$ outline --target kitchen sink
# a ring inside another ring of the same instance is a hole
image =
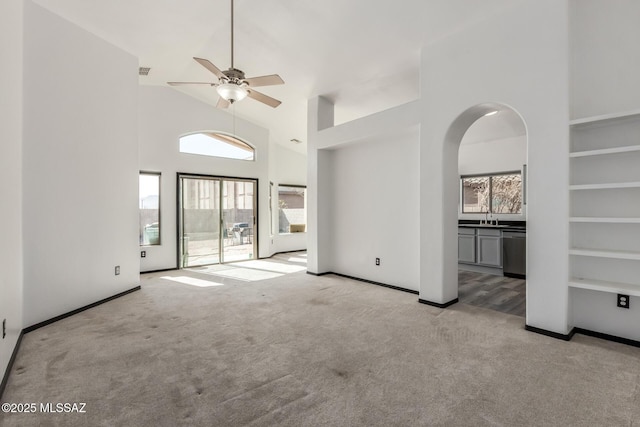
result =
[[[458,224],[459,227],[468,228],[475,228],[498,229],[502,229],[519,230],[526,231],[526,225],[501,224],[497,225],[491,224],[477,224],[469,223],[467,224]]]

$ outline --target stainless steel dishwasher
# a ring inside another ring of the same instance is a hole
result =
[[[503,250],[503,272],[504,276],[525,279],[526,277],[526,231],[508,231],[504,230],[502,234]]]

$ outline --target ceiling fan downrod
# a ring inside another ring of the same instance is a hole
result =
[[[234,0],[230,0],[231,4],[231,69],[235,68],[234,67]]]

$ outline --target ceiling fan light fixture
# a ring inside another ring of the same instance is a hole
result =
[[[244,99],[248,94],[246,88],[242,85],[231,83],[224,83],[217,86],[216,89],[219,95],[224,99],[232,104],[236,102]]]

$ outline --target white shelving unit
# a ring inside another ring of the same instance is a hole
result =
[[[619,119],[631,117],[640,116],[640,109],[630,110],[631,111],[620,112],[594,116],[576,119],[570,121],[569,124],[574,127],[581,125],[599,122],[604,122]]]
[[[630,284],[590,279],[574,278],[576,277],[570,279],[569,283],[569,287],[594,290],[598,291],[631,295],[636,296],[640,296],[640,286],[631,284]]]
[[[619,183],[600,183],[590,184],[574,185],[570,185],[570,190],[589,190],[612,189],[637,188],[640,188],[640,182],[621,182]]]
[[[614,154],[627,153],[631,152],[640,151],[640,145],[634,145],[630,146],[626,146],[614,148],[602,149],[584,151],[574,152],[570,153],[570,158],[586,157],[593,156],[607,155]]]
[[[608,217],[570,217],[569,220],[572,223],[599,223],[622,224],[640,224],[640,218]]]
[[[591,249],[575,248],[571,248],[568,253],[571,255],[583,256],[588,257],[607,258],[627,260],[640,260],[640,252],[625,251],[613,250],[599,250]]]
[[[640,240],[630,236],[640,236],[640,109],[570,120],[571,140],[571,150],[569,157],[571,164],[571,182],[569,188],[571,199],[571,214],[569,221],[571,232],[571,245],[569,249],[571,276],[567,285],[573,288],[640,296]]]

